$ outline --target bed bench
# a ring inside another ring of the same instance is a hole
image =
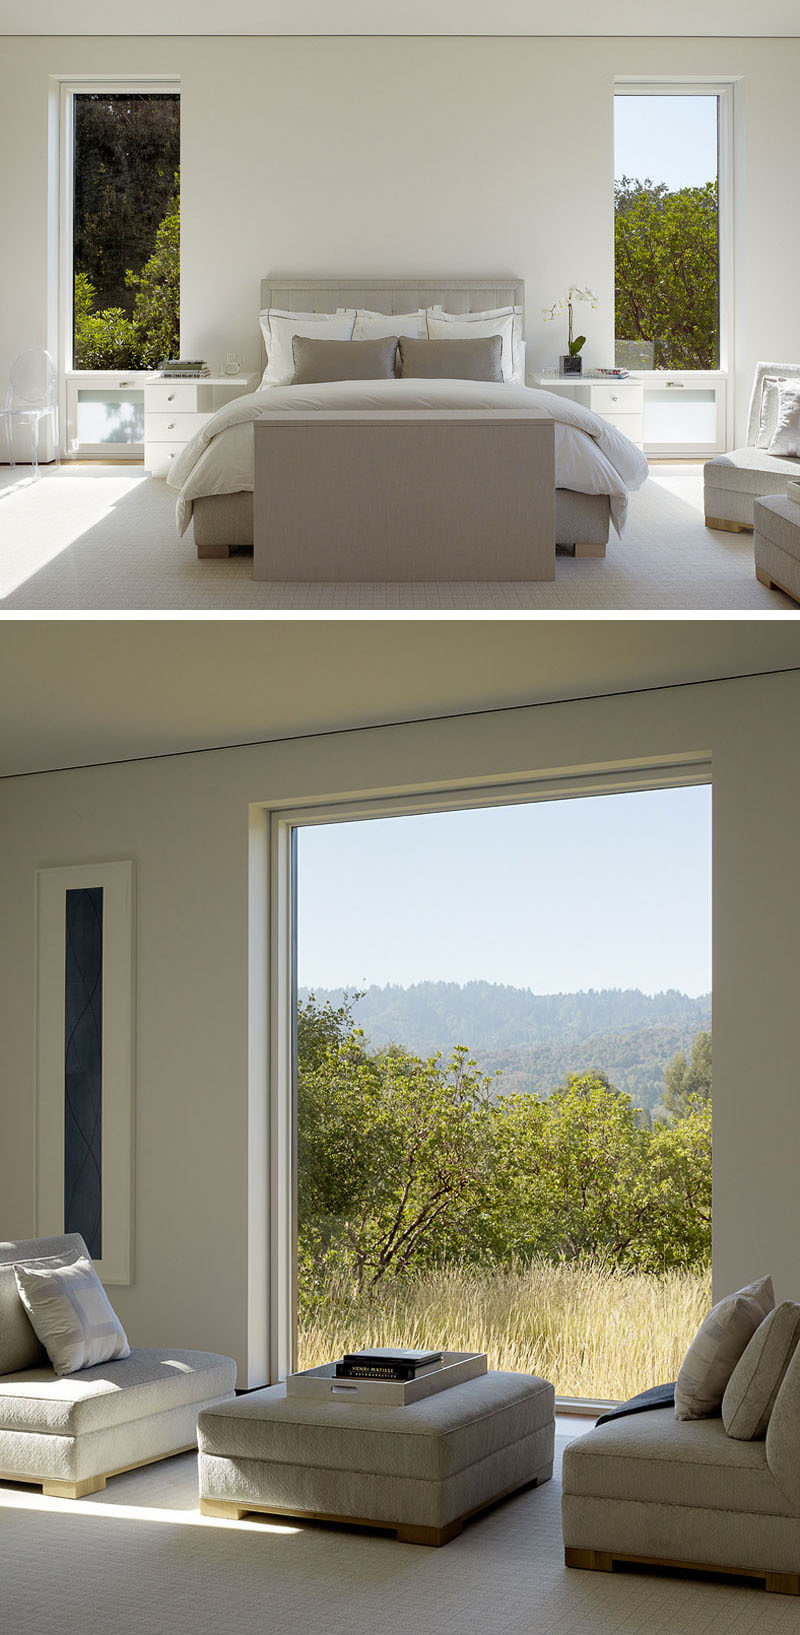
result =
[[[254,579],[275,581],[547,581],[555,578],[555,469],[553,420],[540,411],[394,411],[328,412],[308,416],[264,413],[254,427]]]

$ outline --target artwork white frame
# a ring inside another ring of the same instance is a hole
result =
[[[35,1219],[37,1237],[64,1233],[65,973],[66,891],[97,886],[103,887],[103,967],[102,1016],[103,1050],[102,1107],[102,1258],[94,1262],[103,1283],[128,1284],[133,1280],[134,1044],[134,863],[125,861],[36,870],[36,966],[35,1001],[36,1057]]]

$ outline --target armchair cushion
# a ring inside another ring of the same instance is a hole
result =
[[[764,493],[786,493],[786,478],[800,476],[800,459],[789,456],[778,457],[764,449],[750,446],[716,456],[707,462],[704,469],[706,486],[720,487],[754,496]]]
[[[731,1375],[722,1403],[722,1419],[727,1434],[734,1439],[750,1440],[764,1437],[776,1398],[800,1338],[800,1303],[784,1301],[768,1315],[756,1331]]]
[[[667,1409],[653,1409],[643,1414],[610,1422],[569,1443],[563,1455],[563,1483],[565,1493],[619,1502],[789,1516],[795,1514],[793,1505],[768,1468],[763,1442],[743,1442],[727,1437],[720,1415],[697,1421],[677,1421]]]
[[[736,1365],[757,1328],[774,1305],[772,1278],[764,1277],[716,1303],[702,1324],[690,1347],[679,1373],[675,1390],[675,1414],[678,1419],[691,1420],[719,1413],[725,1389]]]

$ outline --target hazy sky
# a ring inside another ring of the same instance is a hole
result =
[[[717,175],[717,98],[700,95],[678,96],[665,95],[645,96],[616,95],[615,100],[615,178],[626,175],[635,179],[666,183],[672,189],[703,184]]]
[[[649,993],[673,987],[692,995],[710,991],[710,789],[706,786],[304,828],[299,833],[299,985],[325,987],[483,979],[545,993],[607,987],[637,987]]]

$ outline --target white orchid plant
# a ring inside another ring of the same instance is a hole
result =
[[[598,304],[597,294],[590,288],[572,285],[564,296],[558,299],[551,308],[542,308],[544,321],[554,320],[566,307],[568,311],[569,336],[568,343],[570,356],[574,357],[578,355],[586,340],[585,334],[573,338],[573,303],[580,301],[586,302],[595,309]]]

